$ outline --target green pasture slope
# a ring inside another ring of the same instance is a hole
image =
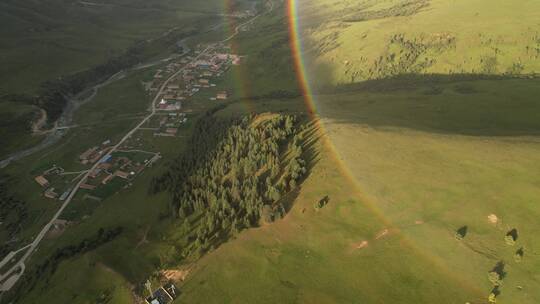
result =
[[[405,73],[420,74],[528,74],[537,72],[540,68],[540,5],[537,1],[525,0],[514,2],[499,0],[458,0],[454,1],[436,0],[392,0],[384,1],[368,0],[354,1],[336,0],[304,1],[299,2],[299,16],[305,32],[304,40],[320,82],[341,84],[372,79],[380,79]]]
[[[386,84],[384,90],[367,89],[317,96],[323,129],[337,150],[337,155],[323,146],[317,146],[318,158],[288,217],[277,223],[248,231],[205,257],[196,265],[191,275],[181,288],[184,292],[178,303],[441,303],[485,303],[494,288],[487,275],[502,262],[503,283],[496,291],[499,303],[537,303],[540,298],[537,270],[540,266],[536,231],[540,228],[537,220],[540,214],[537,203],[540,193],[537,182],[539,178],[540,126],[538,122],[538,80],[499,80],[420,84],[417,79],[412,88],[405,84]],[[512,246],[504,238],[511,229],[517,229],[518,238]],[[328,205],[317,211],[313,206],[326,195],[331,199]],[[355,182],[345,179],[339,169],[343,164],[352,175]],[[465,86],[475,93],[458,93]],[[464,226],[466,232],[462,238],[457,235]],[[490,215],[496,215],[497,222],[490,222]],[[434,86],[440,93],[432,96]]]
[[[539,285],[540,249],[536,243],[540,210],[537,203],[539,198],[540,104],[538,98],[540,81],[532,76],[539,71],[537,55],[538,7],[535,1],[512,3],[500,1],[435,1],[305,1],[300,4],[312,77],[317,80],[316,107],[326,134],[336,151],[318,145],[318,160],[301,190],[289,215],[280,222],[249,231],[201,259],[182,286],[183,294],[178,303],[485,303],[491,293],[498,303],[536,303],[540,301]],[[327,195],[331,199],[327,206],[315,212],[314,204]],[[489,278],[489,272],[495,272],[503,280],[497,288]],[[339,174],[343,165],[349,174]],[[328,83],[341,85],[329,88]]]

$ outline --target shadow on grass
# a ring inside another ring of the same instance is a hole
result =
[[[537,97],[540,93],[540,79],[532,76],[519,77],[463,74],[464,75],[405,75],[388,79],[374,80],[328,88],[320,88],[315,96],[320,116],[336,123],[361,124],[376,128],[404,128],[435,133],[480,136],[513,136],[540,135],[540,101]]]

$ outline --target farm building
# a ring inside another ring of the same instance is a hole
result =
[[[55,188],[50,188],[45,191],[44,196],[48,198],[54,199],[59,195],[55,192]]]
[[[167,284],[166,286],[160,287],[153,292],[151,296],[145,299],[147,304],[167,304],[172,302],[176,297],[176,290],[175,286],[171,284]]]
[[[35,177],[35,181],[41,186],[43,187],[47,187],[49,185],[49,181],[44,177],[40,175],[40,176]]]
[[[79,160],[88,160],[92,154],[96,152],[98,148],[99,147],[92,147],[81,154],[79,158],[81,159]]]
[[[113,179],[115,175],[111,174],[107,175],[102,181],[102,185],[103,183],[104,185],[108,183],[109,181]]]
[[[98,165],[98,167],[99,169],[106,170],[110,169],[112,166],[113,165],[109,162],[103,162]]]
[[[83,189],[89,190],[93,190],[97,187],[96,186],[84,183],[80,185],[80,188]]]
[[[168,128],[164,131],[166,131],[166,133],[174,136],[177,134],[178,129],[176,128]]]
[[[115,171],[114,175],[119,177],[125,179],[129,178],[130,174],[127,172],[119,170],[118,170],[116,171]]]
[[[217,93],[216,98],[216,99],[221,100],[226,100],[228,97],[228,93],[225,91],[221,91]]]
[[[91,178],[95,178],[101,173],[102,169],[98,168],[95,169],[91,172],[90,172],[88,176]]]

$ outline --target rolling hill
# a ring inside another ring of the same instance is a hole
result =
[[[525,0],[516,2],[502,1],[468,0],[397,0],[375,1],[371,0],[355,1],[332,0],[310,1],[299,0],[298,13],[308,56],[312,62],[311,66],[319,71],[319,82],[341,84],[390,77],[403,74],[446,74],[524,75],[538,73],[540,69],[540,12],[538,2]]]

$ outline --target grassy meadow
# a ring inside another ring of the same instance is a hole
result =
[[[493,75],[508,74],[515,75],[535,73],[540,69],[540,28],[537,22],[540,18],[540,5],[535,1],[522,1],[518,4],[501,0],[494,1],[480,0],[469,1],[419,0],[406,1],[398,0],[381,1],[367,0],[359,1],[322,0],[318,1],[298,1],[299,18],[307,56],[311,62],[313,78],[320,84],[335,84],[352,83],[372,79],[380,79],[402,74],[484,74]]]

